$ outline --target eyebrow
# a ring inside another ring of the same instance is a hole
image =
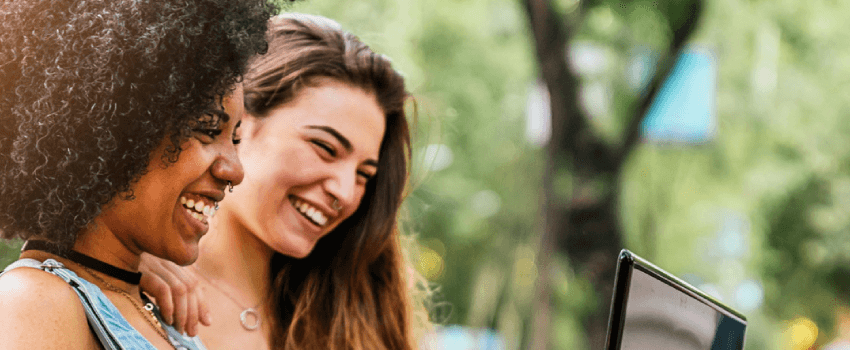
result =
[[[314,125],[310,125],[306,128],[311,129],[321,130],[331,135],[339,141],[346,150],[346,151],[351,152],[353,149],[351,142],[334,128],[328,126]],[[378,168],[378,162],[373,159],[368,159],[363,163]]]

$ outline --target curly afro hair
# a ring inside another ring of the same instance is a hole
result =
[[[100,213],[102,207],[116,197],[132,199],[131,184],[144,174],[153,150],[167,138],[172,141],[163,157],[172,164],[180,154],[180,145],[201,117],[221,114],[221,100],[242,78],[249,58],[268,49],[265,34],[269,17],[277,11],[277,7],[262,0],[101,0],[79,1],[51,0],[0,0],[0,168],[0,236],[8,239],[41,236],[67,249],[73,245],[78,232]]]

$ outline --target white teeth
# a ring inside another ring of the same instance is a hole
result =
[[[204,216],[196,212],[189,210],[191,209],[186,209],[187,213],[195,219],[203,223],[206,223],[205,218]]]
[[[186,198],[181,196],[180,200],[182,205],[185,207],[192,217],[202,222],[206,223],[208,218],[213,217],[216,211],[214,207],[215,204],[211,205],[207,205],[203,200],[194,201],[196,200]]]
[[[310,215],[313,220],[320,225],[324,225],[325,224],[327,220],[323,214],[319,211],[315,211],[312,215]]]
[[[306,217],[315,223],[320,226],[324,226],[328,220],[326,216],[319,210],[300,200],[297,199],[293,201],[293,206]]]

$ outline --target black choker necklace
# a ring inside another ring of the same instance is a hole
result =
[[[22,251],[34,250],[43,251],[53,254],[72,261],[89,268],[133,285],[138,285],[142,276],[142,272],[134,272],[119,268],[115,266],[76,251],[70,250],[61,255],[57,246],[51,242],[40,240],[27,240],[22,248]]]

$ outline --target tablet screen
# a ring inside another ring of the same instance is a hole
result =
[[[625,310],[620,349],[692,350],[739,350],[743,348],[745,323],[722,312],[708,301],[685,292],[638,268],[633,268],[629,283],[629,290]]]

